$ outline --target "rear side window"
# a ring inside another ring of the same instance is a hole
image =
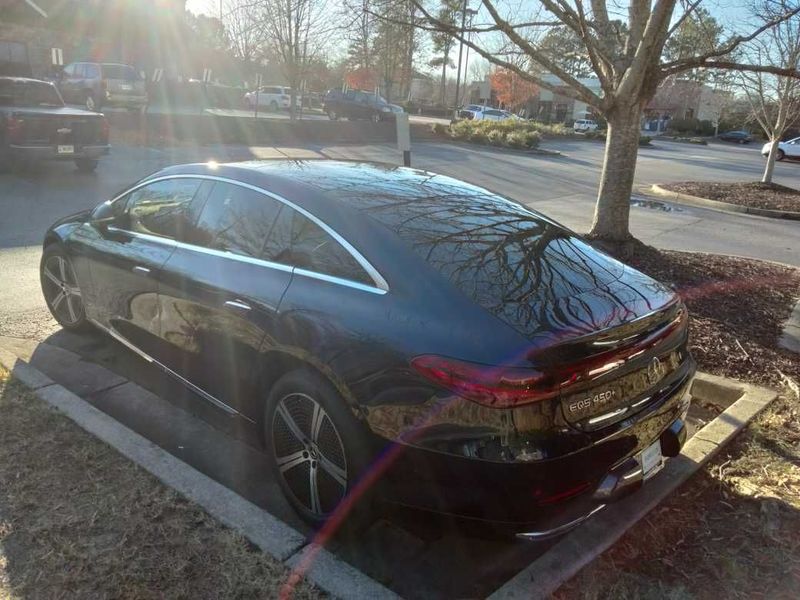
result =
[[[129,226],[131,231],[173,239],[178,239],[183,237],[193,221],[191,214],[191,202],[202,181],[194,179],[170,179],[153,183],[138,189],[132,193],[128,202]]]
[[[279,202],[261,193],[241,186],[224,183],[216,183],[201,212],[196,226],[191,231],[187,237],[188,242],[214,249],[252,257],[259,257],[281,207]]]
[[[94,64],[85,64],[84,67],[84,77],[92,79],[99,78],[100,76],[100,70],[98,65]]]
[[[135,69],[130,66],[126,65],[105,64],[102,66],[103,76],[107,79],[114,79],[130,81],[135,81],[139,79],[139,76]]]
[[[369,285],[374,285],[373,281],[351,254],[329,234],[313,221],[288,206],[283,206],[264,250],[264,258],[273,261],[315,272]]]

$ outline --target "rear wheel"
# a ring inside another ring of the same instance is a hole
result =
[[[275,100],[271,101],[269,106],[271,111],[278,111],[278,104]]]
[[[785,153],[783,150],[779,149],[776,152],[776,157],[775,157],[777,161],[782,161],[785,157]]]
[[[80,172],[89,173],[94,172],[98,164],[98,159],[93,159],[81,158],[75,160],[76,167]]]
[[[60,245],[53,244],[45,248],[40,265],[40,281],[44,297],[49,310],[58,323],[66,329],[75,331],[87,329],[89,325],[84,312],[83,294],[78,284],[74,269],[71,262]]]
[[[301,517],[308,522],[319,525],[330,517],[351,490],[368,458],[366,447],[359,425],[334,387],[315,372],[304,368],[286,374],[277,381],[270,392],[265,411],[264,425],[267,454],[273,471],[284,494]],[[362,517],[371,503],[368,499],[356,498]]]

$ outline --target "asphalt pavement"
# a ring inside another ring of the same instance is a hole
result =
[[[22,174],[0,174],[0,334],[41,339],[53,331],[54,324],[49,318],[39,290],[38,265],[42,236],[47,227],[59,217],[93,206],[147,174],[171,164],[196,161],[278,157],[309,158],[320,157],[371,160],[400,163],[402,155],[390,144],[291,148],[228,146],[167,149],[116,146],[94,174],[79,174],[71,163],[40,163]],[[461,144],[439,143],[415,143],[412,153],[412,165],[464,179],[513,198],[543,212],[577,231],[585,231],[590,227],[602,164],[603,145],[595,142],[573,140],[547,143],[547,147],[565,153],[556,157],[529,154]],[[646,242],[664,248],[750,256],[800,266],[800,223],[796,222],[726,213],[647,200],[637,196],[631,212],[632,233]],[[653,183],[692,180],[758,180],[764,164],[758,147],[717,144],[703,146],[657,141],[653,148],[641,148],[636,176],[636,189],[645,189]],[[776,166],[775,181],[800,188],[800,163],[782,162]]]

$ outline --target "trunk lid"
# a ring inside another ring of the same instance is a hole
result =
[[[13,111],[13,116],[21,122],[21,130],[15,142],[20,145],[79,145],[106,144],[104,137],[102,122],[103,118],[101,114],[65,107],[61,108],[27,108]]]

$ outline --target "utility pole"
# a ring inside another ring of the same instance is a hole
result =
[[[464,0],[462,10],[461,28],[460,31],[461,32],[459,49],[458,66],[455,94],[455,107],[457,112],[459,106],[459,96],[462,63],[463,45],[463,39],[466,23],[467,4],[469,0]]]

